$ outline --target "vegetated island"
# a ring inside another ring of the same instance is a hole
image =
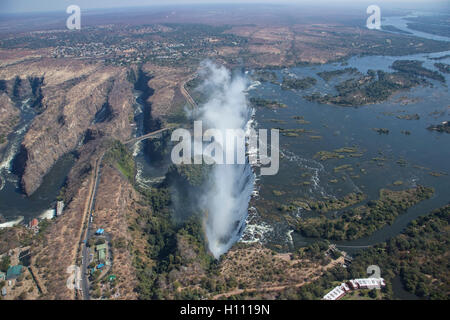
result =
[[[285,108],[288,106],[284,104],[276,101],[274,100],[269,100],[261,98],[257,98],[253,97],[249,99],[251,100],[250,101],[251,105],[255,107],[263,107],[272,109]]]
[[[289,205],[280,205],[277,209],[283,212],[294,211],[299,207],[303,208],[304,210],[311,211],[315,211],[322,214],[335,210],[340,210],[351,206],[361,202],[366,199],[366,195],[360,192],[352,192],[339,199],[329,199],[316,201],[310,200],[295,200]]]
[[[255,80],[261,82],[269,82],[274,84],[278,84],[277,80],[277,76],[275,72],[274,71],[264,70],[257,70],[253,73],[252,78]]]
[[[369,200],[366,205],[362,205],[344,212],[335,219],[330,219],[322,216],[299,220],[296,226],[296,230],[306,237],[318,238],[334,240],[354,240],[369,235],[385,226],[387,224],[391,224],[400,214],[404,213],[407,209],[420,202],[431,197],[434,193],[434,189],[418,185],[420,186],[400,191],[394,191],[386,189],[381,189],[378,200]]]
[[[449,121],[445,121],[440,124],[434,125],[429,126],[427,129],[431,131],[436,131],[441,133],[445,132],[446,133],[450,133],[450,123]]]
[[[344,159],[346,153],[348,157],[359,157],[363,156],[363,152],[362,152],[356,147],[341,147],[343,148],[336,149],[333,151],[320,151],[315,154],[313,158],[316,159],[320,159],[318,160],[323,161],[331,159]]]
[[[400,72],[414,76],[418,76],[427,78],[439,81],[445,83],[445,79],[439,72],[430,70],[423,67],[423,61],[411,60],[397,60],[392,64],[392,69],[396,70]]]
[[[308,77],[300,79],[295,78],[283,77],[282,86],[281,84],[282,89],[287,90],[291,89],[298,90],[304,90],[314,86],[317,82],[316,78]]]
[[[344,74],[348,74],[355,75],[361,74],[358,70],[357,68],[349,67],[350,68],[341,69],[337,70],[329,71],[318,72],[317,75],[324,79],[325,81],[329,81],[331,79],[335,77],[340,76]]]
[[[315,101],[324,104],[333,104],[343,106],[349,106],[353,107],[382,102],[386,100],[395,93],[401,90],[406,90],[419,85],[423,85],[429,83],[425,78],[436,80],[445,83],[445,78],[438,72],[427,69],[422,66],[423,62],[412,60],[398,60],[393,63],[392,68],[397,71],[390,73],[380,70],[376,71],[372,70],[368,70],[367,74],[360,77],[346,80],[340,83],[335,86],[338,94],[334,96],[327,94],[323,95],[317,92],[305,97],[308,101]]]
[[[435,63],[434,65],[440,72],[450,74],[450,66],[449,64],[441,63]]]

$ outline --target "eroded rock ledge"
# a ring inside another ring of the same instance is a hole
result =
[[[25,79],[32,77],[43,78],[41,87],[42,93],[41,108],[42,112],[34,119],[22,143],[21,148],[14,162],[15,172],[21,175],[21,185],[24,192],[28,195],[32,195],[40,185],[43,178],[61,156],[76,149],[83,142],[85,134],[90,130],[98,130],[102,136],[123,140],[131,136],[131,129],[130,116],[133,112],[133,86],[127,79],[126,69],[76,61],[44,59],[38,62],[32,62],[20,68],[14,66],[0,72],[0,77],[10,81],[18,76]],[[109,107],[110,116],[106,121],[95,123],[95,115],[106,103]]]

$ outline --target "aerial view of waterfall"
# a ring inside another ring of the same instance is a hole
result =
[[[307,306],[301,302],[291,305],[286,300],[351,300],[358,306],[360,300],[448,300],[450,296],[450,5],[444,0],[313,1],[299,0],[165,0],[89,0],[59,1],[4,0],[0,5],[0,300],[80,300],[171,300],[169,308],[156,304],[168,318],[282,317],[282,313]],[[346,304],[339,301],[330,308],[315,308],[315,312],[335,311]]]

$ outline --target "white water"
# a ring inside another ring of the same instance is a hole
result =
[[[248,206],[254,187],[254,174],[249,163],[244,164],[237,164],[233,165],[227,164],[215,165],[211,174],[210,187],[204,196],[203,200],[206,211],[204,223],[209,249],[216,259],[228,250],[233,244],[239,240],[245,228],[245,224],[248,213]],[[251,110],[247,105],[245,92],[248,88],[248,81],[242,77],[232,77],[231,73],[225,68],[206,62],[203,66],[203,74],[207,77],[200,89],[209,95],[209,100],[200,108],[201,118],[207,128],[214,128],[223,132],[227,129],[248,129],[251,119]],[[235,150],[227,150],[230,146],[221,146],[227,152],[235,154]]]
[[[18,224],[23,221],[24,217],[22,216],[18,218],[18,219],[4,223],[0,224],[0,229],[12,227]]]
[[[23,138],[31,123],[31,121],[22,121],[22,125],[15,130],[13,135],[9,137],[10,139],[1,159],[0,166],[1,181],[0,190],[4,188],[6,181],[9,181],[13,183],[17,183],[17,177],[11,174],[11,166],[12,162],[18,151]],[[25,99],[22,103],[20,108],[22,112],[30,112],[29,99]]]
[[[41,219],[47,219],[49,220],[53,218],[53,216],[54,218],[56,213],[55,209],[47,209],[49,210],[45,210],[39,217]]]
[[[254,207],[249,208],[249,212],[248,216],[246,220],[246,227],[239,242],[246,243],[263,243],[266,239],[268,234],[272,233],[274,230],[272,226],[265,222],[261,220],[256,208]]]

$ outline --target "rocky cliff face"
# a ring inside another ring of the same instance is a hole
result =
[[[151,105],[151,114],[153,119],[161,118],[162,120],[166,120],[169,115],[175,112],[177,108],[183,107],[186,102],[180,91],[180,84],[183,84],[190,77],[191,73],[188,68],[180,67],[166,67],[158,66],[148,63],[143,66],[143,71],[151,77],[147,85],[155,91],[147,100]]]
[[[83,142],[86,132],[93,129],[98,130],[105,136],[115,139],[124,140],[131,135],[130,115],[132,115],[134,99],[131,83],[126,80],[126,70],[116,67],[109,67],[98,64],[86,63],[78,61],[46,59],[36,62],[32,62],[19,67],[15,65],[0,71],[0,78],[7,79],[17,82],[16,73],[23,73],[22,78],[43,80],[39,82],[27,81],[30,85],[29,91],[35,91],[34,97],[41,95],[40,108],[41,113],[35,118],[22,143],[21,150],[16,158],[15,163],[16,172],[22,176],[21,183],[23,190],[27,195],[31,195],[40,185],[44,176],[61,156],[75,149]],[[95,123],[95,116],[107,102],[111,113],[106,122]],[[22,86],[16,86],[16,93],[21,96],[26,93],[21,93]]]
[[[6,142],[7,136],[14,128],[19,120],[20,114],[19,110],[15,106],[13,102],[7,94],[3,92],[4,93],[0,93],[0,150]]]

